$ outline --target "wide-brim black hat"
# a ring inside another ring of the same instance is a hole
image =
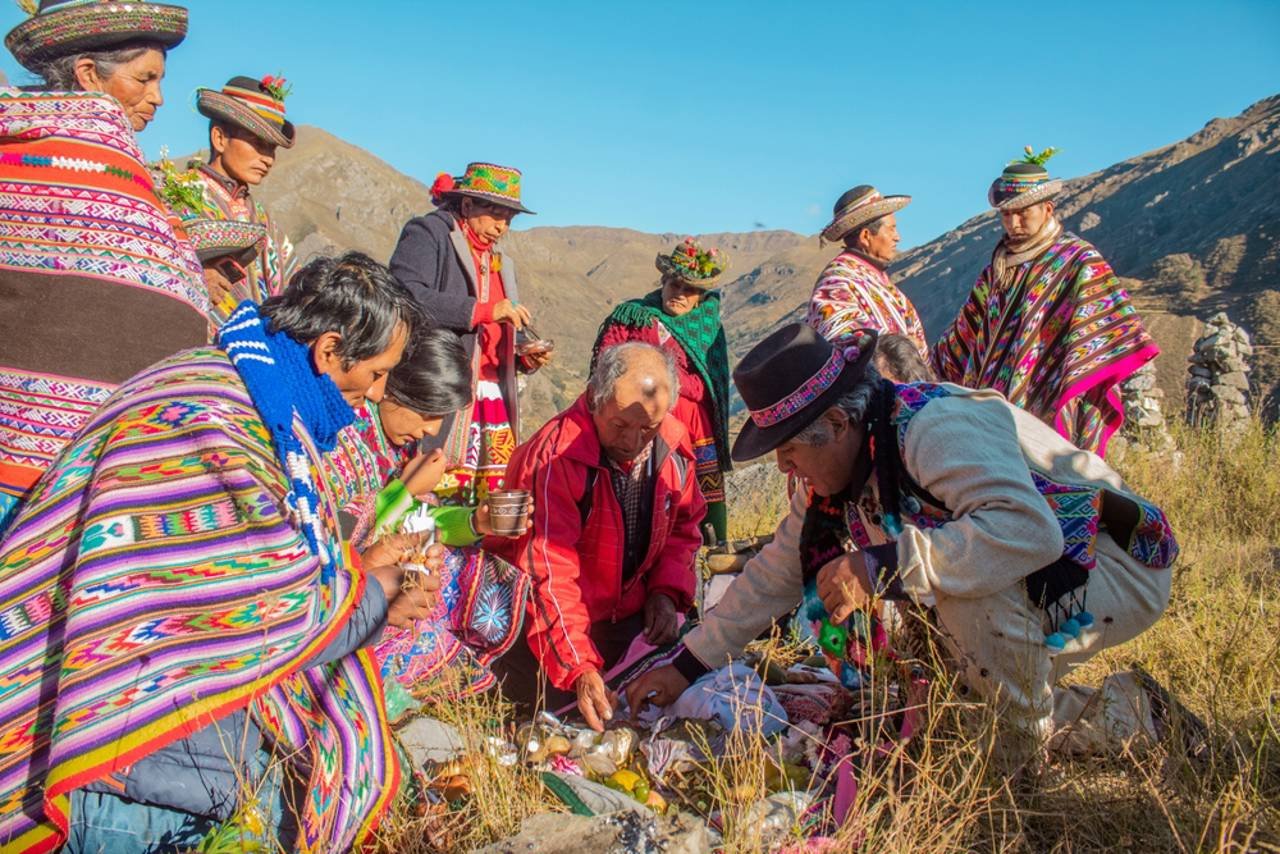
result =
[[[834,346],[806,324],[794,323],[783,327],[755,346],[741,361],[733,372],[734,383],[749,411],[749,417],[734,443],[731,456],[734,461],[745,462],[768,453],[797,435],[821,416],[839,397],[862,379],[874,354],[877,335],[875,330],[861,328]]]
[[[37,12],[8,33],[4,42],[18,62],[30,71],[39,73],[41,63],[76,52],[106,49],[134,40],[154,41],[169,49],[182,42],[187,32],[188,14],[186,7],[166,3],[77,0],[41,0]]]

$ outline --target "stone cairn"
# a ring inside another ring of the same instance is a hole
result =
[[[1152,451],[1164,451],[1170,449],[1174,443],[1168,431],[1163,410],[1164,391],[1158,387],[1154,360],[1150,361],[1121,384],[1120,391],[1125,415],[1124,434],[1131,444]]]
[[[1253,351],[1249,335],[1240,327],[1230,322],[1225,312],[1219,312],[1206,323],[1204,335],[1195,342],[1193,353],[1189,358],[1190,366],[1186,387],[1187,421],[1195,427],[1213,427],[1228,432],[1239,430],[1248,423],[1249,359]]]

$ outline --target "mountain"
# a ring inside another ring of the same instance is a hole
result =
[[[1252,332],[1257,343],[1254,378],[1261,397],[1276,401],[1280,372],[1280,156],[1280,95],[1255,104],[1238,117],[1213,120],[1188,139],[1067,182],[1060,209],[1065,225],[1096,244],[1124,280],[1165,354],[1158,362],[1160,382],[1172,400],[1181,400],[1186,359],[1202,318],[1224,309]],[[574,398],[582,389],[597,326],[618,301],[645,294],[657,285],[654,256],[683,237],[608,227],[522,227],[503,240],[520,273],[521,300],[532,309],[535,329],[558,343],[556,361],[528,383],[523,403],[526,426],[535,426]],[[387,261],[404,221],[429,209],[428,189],[372,155],[317,128],[304,127],[295,148],[284,153],[259,195],[296,243],[302,256],[356,248]],[[802,312],[813,281],[834,250],[809,237],[782,230],[700,236],[730,253],[735,279],[723,287],[725,323],[733,359],[739,357],[765,333]],[[931,338],[939,334],[954,316],[1000,235],[998,217],[988,211],[902,256],[889,271],[919,308]]]

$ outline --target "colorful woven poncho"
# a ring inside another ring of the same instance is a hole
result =
[[[830,341],[835,342],[862,328],[872,328],[883,334],[898,334],[909,338],[919,351],[923,360],[928,360],[928,349],[923,325],[911,300],[896,287],[885,272],[853,251],[845,251],[832,260],[820,275],[812,294],[805,322]]]
[[[46,468],[117,385],[163,357],[207,342],[207,299],[200,265],[187,242],[176,233],[160,200],[129,122],[116,100],[99,94],[0,89],[0,529]]]
[[[662,293],[659,289],[639,299],[629,300],[618,305],[602,325],[593,348],[592,361],[594,365],[609,328],[615,324],[642,330],[660,323],[680,345],[691,365],[706,385],[713,400],[714,435],[721,471],[731,471],[730,446],[728,439],[729,371],[726,339],[720,315],[720,295],[715,291],[708,292],[698,307],[678,317],[669,315],[662,309]]]
[[[1091,244],[1065,231],[1042,253],[997,275],[992,264],[983,269],[967,301],[948,332],[934,345],[933,364],[940,378],[972,388],[991,387],[1003,393],[1009,401],[1035,414],[1079,447],[1103,455],[1109,437],[1122,425],[1124,415],[1116,387],[1159,352],[1109,265]]]
[[[296,258],[293,245],[281,229],[273,223],[264,207],[250,196],[247,188],[234,187],[234,182],[224,179],[207,166],[200,166],[196,171],[205,190],[205,200],[212,210],[212,218],[263,224],[267,230],[267,238],[255,261],[247,266],[245,278],[232,284],[232,297],[227,305],[212,306],[212,315],[216,324],[222,322],[232,308],[247,299],[259,303],[283,290],[296,267]]]
[[[132,378],[98,411],[30,495],[0,550],[0,850],[54,851],[67,837],[69,792],[128,766],[133,760],[243,708],[249,711],[301,781],[300,847],[305,850],[346,851],[365,840],[399,784],[376,664],[367,649],[312,669],[304,666],[339,633],[362,597],[365,575],[337,539],[336,489],[324,476],[317,442],[299,417],[292,431],[316,496],[321,550],[334,556],[327,568],[286,498],[305,471],[285,474],[265,421],[224,351],[205,349],[181,353]]]

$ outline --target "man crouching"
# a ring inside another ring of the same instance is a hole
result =
[[[605,685],[604,671],[619,663],[638,634],[654,645],[670,644],[677,636],[677,615],[691,608],[695,581],[694,564],[706,505],[696,482],[693,452],[684,428],[669,413],[680,387],[671,357],[647,344],[626,343],[605,350],[599,355],[586,392],[568,409],[556,416],[514,452],[507,471],[506,488],[530,490],[535,508],[528,535],[496,546],[535,580],[526,639],[494,665],[508,698],[532,706],[541,698],[550,710],[572,702],[571,689],[586,723],[599,731],[612,716],[615,700]]]
[[[751,414],[732,451],[736,461],[775,452],[780,470],[807,480],[771,544],[749,563],[701,625],[688,633],[673,663],[646,673],[626,687],[633,711],[647,701],[664,705],[674,700],[693,678],[735,656],[776,618],[796,607],[806,587],[822,601],[831,623],[839,625],[874,598],[905,599],[935,607],[945,641],[965,683],[994,702],[1025,746],[1059,733],[1065,741],[1071,725],[1107,704],[1088,704],[1089,691],[1054,689],[1059,678],[1081,662],[1150,628],[1167,606],[1177,545],[1163,512],[1126,488],[1118,475],[1097,455],[1081,450],[997,393],[931,383],[896,385],[880,378],[871,364],[877,336],[864,329],[838,349],[798,323],[782,329],[752,349],[735,371],[734,380]],[[1140,689],[1125,699],[1133,708],[1129,724],[1151,723],[1147,699]]]

